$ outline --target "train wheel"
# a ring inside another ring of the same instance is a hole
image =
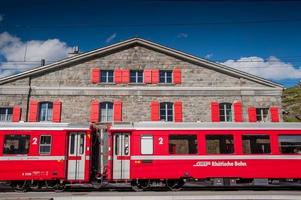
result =
[[[54,187],[55,192],[63,192],[65,189],[65,185],[61,183],[58,182]]]
[[[166,184],[167,188],[168,188],[172,191],[178,191],[182,189],[182,186],[186,183],[181,179],[177,179],[179,180],[166,180]]]
[[[26,181],[17,181],[13,183],[12,184],[13,189],[17,192],[26,192],[30,190],[30,186],[28,182]]]
[[[137,192],[143,191],[149,189],[150,187],[150,180],[136,180],[135,182],[135,180],[131,182],[132,189]]]

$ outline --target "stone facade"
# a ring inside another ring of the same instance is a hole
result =
[[[190,59],[186,58],[182,55],[177,56],[174,52],[148,45],[139,39],[129,45],[116,48],[110,52],[97,54],[87,57],[68,62],[62,61],[57,67],[46,70],[38,70],[34,72],[26,74],[16,78],[0,80],[0,107],[19,105],[22,109],[21,121],[26,121],[26,114],[28,110],[29,99],[34,99],[38,101],[48,101],[52,102],[58,99],[62,102],[62,109],[61,116],[62,122],[85,123],[90,122],[90,105],[92,100],[95,99],[101,102],[106,101],[112,102],[117,99],[122,101],[122,121],[150,121],[151,117],[150,105],[152,101],[165,102],[170,102],[181,101],[183,105],[183,121],[211,121],[210,103],[213,101],[234,103],[234,101],[238,101],[242,102],[243,108],[243,117],[244,121],[248,121],[248,115],[247,111],[249,106],[260,107],[265,107],[276,106],[281,108],[281,100],[282,88],[272,83],[262,79],[250,76],[226,69],[216,67],[212,67],[213,63],[197,63],[194,58]],[[91,69],[96,67],[102,70],[109,69],[129,69],[133,70],[137,69],[141,70],[148,69],[172,70],[176,67],[181,69],[182,84],[171,84],[91,84]]]

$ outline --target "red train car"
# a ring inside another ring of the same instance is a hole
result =
[[[131,181],[133,186],[137,189],[141,189],[164,184],[173,189],[175,189],[182,186],[186,180],[209,180],[212,184],[217,185],[237,184],[251,181],[251,183],[264,184],[276,183],[282,180],[293,181],[300,184],[301,176],[301,123],[179,123],[157,122],[140,122],[142,123],[124,124],[114,124],[108,129],[109,139],[109,157],[107,175],[108,179],[112,181]]]
[[[55,188],[60,188],[66,183],[76,183],[89,182],[90,176],[90,127],[63,123],[0,123],[0,155],[0,181],[10,182],[12,186],[18,189],[25,189],[29,187],[40,187],[45,186]]]
[[[301,187],[301,123],[182,123],[160,122],[138,122],[140,123],[114,124],[108,126],[93,124],[92,126],[86,125],[75,125],[63,123],[0,123],[0,181],[8,182],[16,189],[40,188],[44,187],[60,189],[68,185],[101,187],[103,182],[130,182],[135,190],[141,190],[153,187],[167,187],[171,189],[181,188],[186,181],[194,180],[202,181],[209,185],[238,185],[243,184],[254,185],[273,185],[288,181]]]

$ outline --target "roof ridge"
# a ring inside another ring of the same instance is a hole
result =
[[[70,57],[65,58],[56,62],[43,66],[39,66],[23,72],[6,77],[0,78],[0,85],[5,83],[29,76],[46,71],[51,69],[58,68],[72,62],[75,62],[85,58],[107,52],[107,51],[111,51],[135,44],[139,44],[165,53],[176,57],[180,57],[191,62],[204,64],[208,67],[216,70],[225,72],[251,80],[258,82],[262,84],[270,86],[283,88],[283,86],[263,78],[232,68],[222,64],[195,56],[176,49],[171,48],[139,37],[134,37],[123,41],[99,48],[77,55]]]

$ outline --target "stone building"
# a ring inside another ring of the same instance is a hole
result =
[[[276,122],[282,120],[279,112],[281,105],[282,86],[262,78],[203,59],[139,38],[135,38],[88,52],[79,54],[45,66],[41,66],[21,73],[0,79],[0,121],[45,121],[83,123],[94,122],[105,123],[115,121],[129,122],[134,121],[181,121],[190,122],[227,121],[248,122],[271,121]]]

